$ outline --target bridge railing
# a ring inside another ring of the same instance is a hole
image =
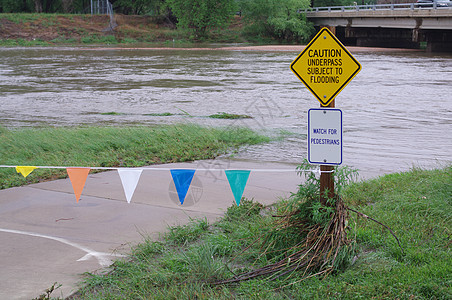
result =
[[[308,8],[303,10],[303,9],[298,10],[299,13],[322,12],[334,12],[357,11],[364,11],[374,10],[372,11],[381,10],[404,10],[427,9],[452,9],[452,7],[443,6],[437,5],[439,4],[435,1],[432,3],[412,3],[390,4],[361,5],[343,6],[320,7]]]

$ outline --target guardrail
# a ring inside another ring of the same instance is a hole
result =
[[[452,9],[452,7],[448,6],[443,6],[435,1],[428,3],[413,3],[391,4],[362,5],[342,6],[318,7],[310,8],[302,10],[302,9],[298,10],[299,13],[322,12],[336,12],[355,11],[359,11],[366,10],[364,11],[374,10],[372,11],[381,10],[404,10],[427,9]]]

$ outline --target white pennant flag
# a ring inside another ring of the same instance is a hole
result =
[[[142,172],[142,169],[118,169],[118,173],[121,179],[127,202],[130,203],[131,200],[139,180]]]

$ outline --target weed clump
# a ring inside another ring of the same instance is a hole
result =
[[[238,222],[243,221],[250,218],[250,217],[258,215],[264,208],[263,204],[247,199],[241,200],[240,206],[230,206],[227,211],[224,217],[224,221],[234,222]]]
[[[300,185],[298,190],[284,205],[280,205],[278,214],[274,215],[275,221],[268,233],[259,238],[263,251],[260,256],[265,256],[269,263],[254,270],[237,275],[230,279],[219,282],[223,284],[243,281],[263,276],[271,280],[289,276],[294,272],[302,272],[302,279],[318,275],[326,276],[335,270],[342,268],[347,265],[354,253],[355,242],[347,237],[348,225],[348,212],[340,196],[336,193],[334,198],[327,199],[325,204],[320,203],[320,180],[311,172],[303,172],[312,168],[306,161],[298,169],[306,175],[306,182]],[[356,172],[347,168],[335,170],[335,181],[339,185],[352,181]],[[338,187],[336,191],[342,189]]]

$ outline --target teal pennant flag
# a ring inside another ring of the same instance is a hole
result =
[[[174,170],[170,170],[173,179],[178,195],[181,205],[183,204],[187,193],[192,181],[194,174],[196,170],[186,169],[176,169]]]
[[[245,187],[251,171],[245,170],[226,170],[225,173],[227,177],[230,186],[236,202],[237,206],[239,206]]]

